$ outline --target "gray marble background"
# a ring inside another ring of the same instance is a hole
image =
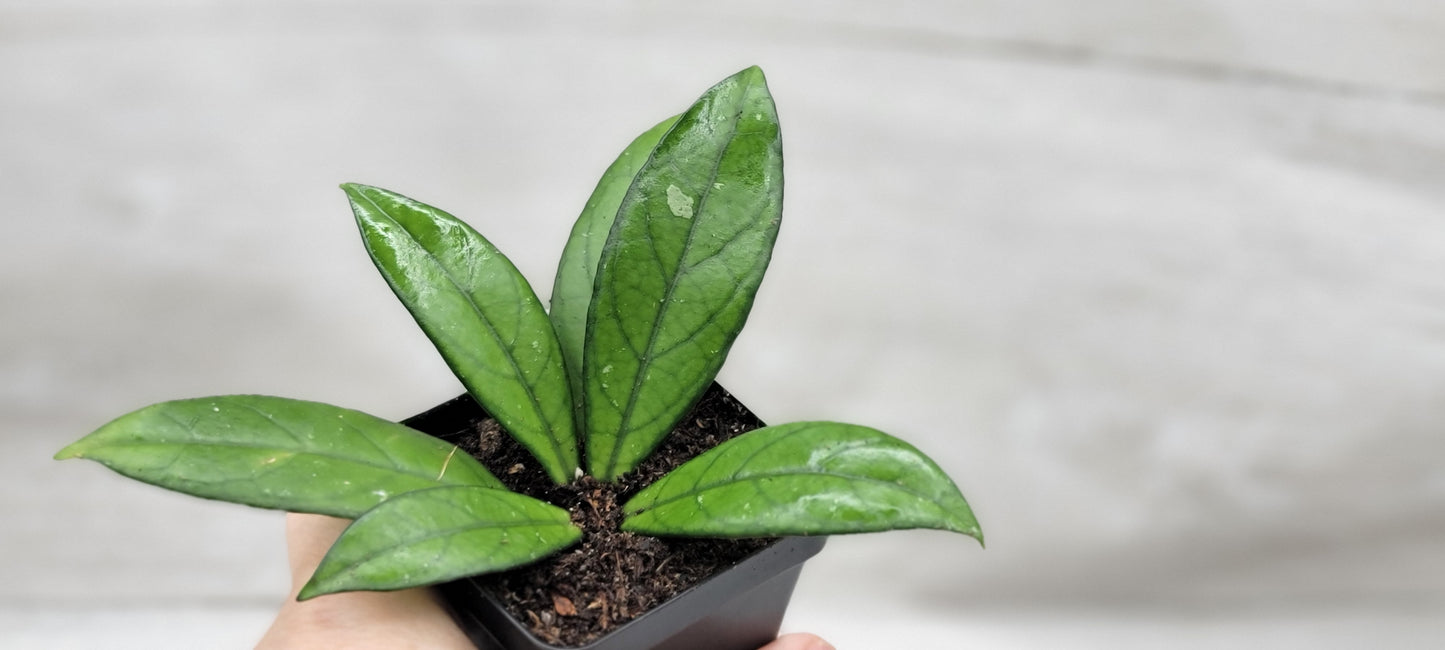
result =
[[[767,420],[833,418],[878,426],[915,442],[958,478],[990,536],[986,552],[962,537],[922,531],[837,539],[807,570],[787,627],[822,632],[843,648],[1436,648],[1445,642],[1445,4],[1399,0],[994,0],[598,2],[0,0],[0,648],[241,648],[257,639],[286,588],[279,514],[181,497],[122,479],[91,463],[49,461],[54,450],[123,412],[162,399],[246,391],[322,400],[398,419],[460,392],[458,385],[368,263],[337,182],[378,183],[465,217],[510,255],[545,297],[565,234],[600,172],[630,138],[744,65],[763,65],[780,106],[788,161],[787,215],[769,278],[721,379]]]

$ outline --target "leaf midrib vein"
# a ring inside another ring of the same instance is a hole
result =
[[[790,469],[737,476],[705,485],[668,499],[656,501],[645,509],[632,514],[640,514],[649,510],[655,510],[669,504],[702,494],[719,488],[741,483],[746,483],[771,478],[821,476],[842,479],[848,481],[857,481],[882,485],[915,497],[934,506],[943,512],[943,509],[932,496],[920,493],[896,482],[864,476],[857,476],[817,471]]]
[[[443,537],[449,537],[487,530],[533,527],[538,528],[575,528],[574,524],[554,521],[530,521],[469,525],[438,531],[413,540],[408,540],[401,544],[391,545],[366,554],[338,570],[333,576],[353,575],[365,565],[400,547],[419,545]],[[529,555],[536,554],[529,551]]]
[[[265,451],[275,451],[289,454],[293,457],[309,456],[340,461],[350,464],[391,471],[400,474],[425,478],[435,480],[429,470],[414,472],[403,466],[398,465],[388,466],[370,461],[306,450],[300,451],[267,445],[230,442],[219,442],[166,441],[162,442],[137,442],[107,443],[104,447],[116,448],[159,447],[222,447],[254,449]]]
[[[513,370],[528,399],[528,403],[545,428],[547,441],[553,452],[555,464],[562,462],[564,456],[552,422],[541,407],[532,386],[511,352],[506,346],[500,334],[469,292],[464,289],[446,266],[420,242],[414,233],[398,220],[392,217],[374,200],[369,196],[361,194],[364,199],[374,207],[379,215],[397,226],[424,252],[426,256],[464,299],[485,326],[486,331],[504,352],[503,356]],[[477,364],[486,367],[485,363]]]
[[[629,392],[628,401],[619,420],[619,428],[614,436],[606,472],[610,476],[614,474],[623,443],[623,431],[629,428],[638,399],[638,394],[648,368],[654,362],[653,351],[664,320],[672,305],[671,299],[677,285],[682,263],[686,260],[695,240],[705,207],[720,171],[721,163],[732,146],[732,140],[738,129],[751,87],[743,92],[735,110],[735,114],[729,125],[729,134],[727,142],[712,162],[712,168],[707,182],[697,201],[695,217],[689,227],[688,236],[679,258],[679,266],[668,279],[661,305],[655,317],[648,340],[646,352],[634,378],[633,387]],[[656,245],[652,249],[656,254]]]

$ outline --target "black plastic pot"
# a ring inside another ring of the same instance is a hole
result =
[[[727,570],[664,603],[592,643],[579,647],[583,650],[756,650],[775,638],[804,561],[821,550],[826,538],[795,537],[779,540]],[[441,589],[457,621],[481,650],[552,650],[559,648],[536,638],[489,594],[470,579],[445,584]]]
[[[590,643],[576,650],[756,650],[775,638],[804,561],[821,551],[826,537],[793,537],[780,539],[734,565]],[[447,583],[438,587],[454,618],[480,650],[561,650],[531,635],[526,624],[515,619],[477,580],[468,578]],[[463,395],[407,420],[404,424],[446,440],[488,416],[470,396]]]

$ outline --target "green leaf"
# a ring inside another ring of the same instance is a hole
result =
[[[588,464],[593,475],[606,482],[630,470],[654,449],[714,379],[745,320],[770,258],[781,217],[783,176],[780,134],[775,108],[761,71],[753,67],[724,80],[702,96],[664,136],[638,174],[621,205],[601,258],[584,347],[584,369]]]
[[[376,266],[471,395],[538,459],[551,478],[559,484],[571,480],[578,464],[572,405],[563,358],[556,335],[537,296],[512,263],[475,230],[450,214],[392,192],[368,186],[349,184],[342,186],[350,200],[367,249]]]
[[[537,500],[501,489],[469,487],[444,487],[410,493],[387,501],[358,518],[341,534],[297,597],[301,600],[338,591],[369,590],[392,590],[433,584],[470,575],[496,571],[529,563],[574,544],[583,533],[571,523],[567,511]]]
[[[574,397],[583,394],[583,353],[588,309],[593,296],[596,272],[606,239],[613,226],[617,212],[626,193],[642,165],[646,162],[661,137],[676,123],[678,116],[672,116],[635,138],[605,171],[573,227],[560,259],[551,297],[549,314],[563,350]],[[576,399],[575,405],[580,413],[582,399]],[[579,412],[578,423],[583,422]]]
[[[654,535],[723,536],[732,537],[858,533],[907,528],[933,528],[960,532],[982,541],[982,533],[968,503],[947,475],[931,460],[909,444],[879,431],[862,426],[825,422],[802,422],[759,429],[734,438],[691,460],[642,491],[624,505],[624,530]]]
[[[237,395],[163,402],[126,414],[60,451],[56,459],[85,458],[100,462],[125,476],[188,494],[267,508],[355,517],[391,496],[441,485],[470,485],[500,487],[500,483],[467,453],[424,433],[357,411],[319,403],[264,396]]]

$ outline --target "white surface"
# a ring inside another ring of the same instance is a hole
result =
[[[63,606],[23,607],[0,611],[0,640],[6,648],[57,650],[194,650],[198,648],[247,648],[257,643],[275,613],[274,606],[237,603],[211,603],[202,605],[160,602],[137,606]]]
[[[858,611],[856,617],[841,617],[836,609],[821,610],[804,599],[789,625],[794,627],[811,618],[820,622],[811,628],[840,641],[838,648],[871,649],[968,650],[1048,650],[1060,648],[1096,650],[1214,650],[1228,648],[1295,648],[1317,650],[1342,650],[1364,647],[1389,648],[1393,650],[1433,650],[1445,639],[1445,624],[1429,612],[1407,609],[1252,612],[1211,615],[1196,611],[1095,609],[1034,609],[989,611],[950,618],[922,616],[915,612],[887,611],[885,624],[878,622],[875,612]]]
[[[236,391],[313,398],[402,418],[460,390],[368,264],[336,183],[368,181],[426,200],[468,219],[510,255],[544,297],[566,232],[600,171],[633,135],[744,64],[763,64],[781,108],[787,157],[787,213],[773,268],[722,380],[768,421],[824,417],[879,426],[914,441],[960,480],[990,536],[987,552],[951,535],[910,532],[837,540],[808,568],[789,626],[826,632],[843,648],[938,647],[1431,647],[1445,611],[1445,205],[1445,8],[1431,2],[1101,2],[933,2],[735,3],[681,8],[662,3],[238,2],[0,2],[0,314],[0,647],[165,646],[166,626],[180,626],[174,647],[239,647],[258,636],[285,583],[277,515],[161,493],[83,463],[50,463],[54,450],[124,411],[158,400]]]

